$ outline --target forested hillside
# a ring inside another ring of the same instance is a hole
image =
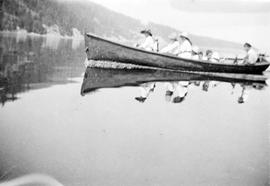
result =
[[[140,21],[124,15],[117,13],[97,4],[89,2],[66,2],[54,0],[1,0],[1,21],[0,30],[14,30],[18,27],[25,29],[29,32],[33,32],[42,34],[46,33],[46,29],[44,28],[43,24],[50,26],[57,25],[62,35],[71,35],[72,28],[76,28],[83,33],[87,32],[91,32],[101,36],[121,38],[129,40],[136,38],[138,35],[138,31],[146,27]],[[209,45],[216,45],[230,47],[236,47],[235,43],[227,42],[222,41],[205,37],[196,36],[192,35],[192,40],[199,44]],[[178,31],[169,27],[152,23],[146,26],[151,28],[154,34],[166,39],[171,32]]]
[[[2,12],[1,10],[2,18],[0,30],[15,30],[17,26],[25,29],[30,32],[42,33],[46,32],[41,24],[45,24],[50,26],[55,24],[59,26],[61,34],[71,34],[71,29],[74,27],[83,32],[85,31],[99,34],[116,35],[120,35],[124,37],[130,37],[131,34],[143,26],[139,21],[120,14],[116,13],[96,4],[89,2],[85,3],[81,2],[59,2],[55,0],[4,0],[2,3]]]

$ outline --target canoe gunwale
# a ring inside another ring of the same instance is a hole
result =
[[[114,45],[115,45],[139,52],[148,54],[153,55],[155,55],[172,59],[176,60],[180,60],[190,62],[199,64],[203,63],[207,65],[207,64],[212,65],[220,66],[222,69],[222,66],[229,67],[227,66],[237,67],[255,66],[254,67],[269,65],[270,63],[267,61],[265,61],[257,63],[251,65],[239,64],[229,64],[213,62],[209,62],[204,60],[200,60],[188,59],[175,56],[162,53],[152,52],[153,51],[148,51],[138,48],[130,46],[123,44],[118,43],[110,40],[105,39],[90,33],[86,33],[85,36],[89,37],[93,37],[96,39],[113,44]]]

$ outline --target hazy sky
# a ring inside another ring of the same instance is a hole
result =
[[[146,24],[150,21],[166,25],[192,33],[202,35],[234,41],[241,42],[247,41],[253,43],[259,47],[270,50],[270,45],[265,40],[270,41],[269,33],[270,31],[270,0],[89,0],[102,5],[108,8],[141,20]]]

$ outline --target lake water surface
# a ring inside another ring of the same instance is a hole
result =
[[[173,82],[156,82],[154,90],[149,92],[147,98],[144,102],[134,99],[143,93],[143,88],[154,84],[144,84],[140,86],[118,84],[119,88],[110,87],[116,77],[132,79],[126,72],[95,69],[90,70],[94,75],[91,83],[104,88],[100,89],[93,89],[82,97],[81,90],[85,69],[84,62],[84,43],[72,40],[40,37],[29,37],[23,38],[12,36],[1,36],[1,61],[0,65],[1,77],[0,99],[1,103],[0,112],[0,181],[5,181],[24,176],[21,180],[14,180],[14,183],[24,181],[42,185],[55,185],[56,181],[60,185],[75,186],[79,185],[112,186],[124,185],[129,186],[202,186],[228,186],[264,186],[269,185],[270,101],[270,89],[267,85],[226,82],[208,81]],[[170,86],[178,90],[171,96],[165,94]],[[177,101],[176,96],[185,98]]]

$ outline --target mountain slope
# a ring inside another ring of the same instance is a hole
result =
[[[43,34],[47,32],[42,25],[58,25],[61,34],[66,35],[64,34],[70,35],[73,27],[75,27],[83,33],[87,32],[91,32],[101,36],[127,42],[137,40],[139,37],[139,31],[146,27],[140,21],[116,12],[110,10],[97,4],[89,2],[65,2],[53,0],[1,0],[1,21],[0,30],[15,30],[17,26],[30,32],[34,32]],[[214,47],[217,46],[221,48],[223,47],[232,48],[239,48],[238,44],[233,43],[201,36],[191,35],[191,40],[198,45],[210,46]],[[160,36],[161,40],[166,40],[168,35],[172,32],[180,32],[175,29],[165,26],[153,23],[149,23],[147,27],[151,28],[154,34]]]

